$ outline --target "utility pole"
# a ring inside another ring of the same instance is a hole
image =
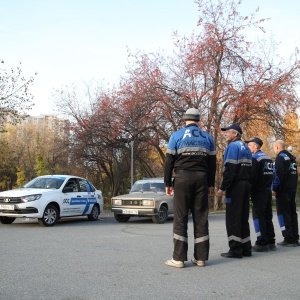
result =
[[[133,155],[133,151],[134,141],[132,141],[130,142],[131,148],[131,188],[133,185],[133,181],[134,175],[133,177],[134,168]]]

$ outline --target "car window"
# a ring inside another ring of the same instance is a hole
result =
[[[34,188],[51,189],[59,189],[63,183],[65,181],[59,178],[47,177],[39,177],[41,178],[36,178],[31,181],[25,185],[24,184],[24,188]]]
[[[78,192],[78,186],[75,179],[69,179],[64,188],[64,189],[67,188],[71,188],[73,189],[69,192]]]
[[[143,191],[150,191],[150,184],[148,183],[144,183],[143,186]]]
[[[135,192],[151,191],[154,192],[164,192],[165,190],[165,186],[163,182],[138,182],[133,185],[131,190],[130,193]]]
[[[163,192],[165,191],[165,187],[164,183],[152,183],[152,188],[154,188],[156,192]]]
[[[83,179],[79,179],[80,192],[86,192],[90,191],[90,186],[88,184],[87,180]]]
[[[142,190],[142,186],[144,185],[137,183],[135,183],[132,187],[131,191],[129,192],[140,192]]]

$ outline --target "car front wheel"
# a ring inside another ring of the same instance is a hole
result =
[[[165,206],[161,206],[159,210],[157,215],[152,216],[152,219],[153,223],[161,224],[166,222],[166,221],[168,217],[168,211],[166,207]]]
[[[0,222],[3,224],[10,224],[14,222],[16,218],[10,217],[0,217]]]
[[[90,215],[89,213],[88,218],[90,221],[94,221],[98,220],[99,214],[100,216],[100,211],[98,206],[96,205],[94,205],[92,209]]]
[[[117,214],[115,213],[114,215],[115,219],[119,222],[127,222],[130,218],[130,216],[123,215],[121,214]]]
[[[43,216],[43,217],[38,219],[39,224],[49,227],[49,226],[53,226],[55,225],[59,218],[59,216],[58,211],[56,207],[52,205],[48,205],[45,210]]]

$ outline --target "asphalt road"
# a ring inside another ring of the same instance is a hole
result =
[[[62,219],[56,226],[49,228],[40,226],[36,220],[18,220],[10,225],[0,224],[0,300],[71,300],[112,299],[300,299],[300,247],[290,248],[279,247],[276,252],[254,253],[253,256],[240,259],[221,258],[220,253],[228,250],[224,214],[211,214],[209,218],[210,224],[210,257],[206,267],[197,267],[190,262],[186,262],[186,268],[180,269],[165,266],[164,261],[171,258],[173,249],[172,236],[172,217],[164,224],[153,224],[150,219],[132,218],[128,223],[117,223],[111,213],[106,212],[101,215],[98,221],[92,223],[85,218]],[[189,220],[189,259],[191,259],[193,247],[192,220]],[[274,223],[277,241],[282,241],[277,219],[274,214]],[[252,243],[255,239],[252,220],[250,220]]]

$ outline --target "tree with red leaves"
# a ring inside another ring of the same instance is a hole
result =
[[[267,51],[266,43],[246,41],[245,29],[252,28],[263,29],[262,25],[265,20],[255,20],[255,12],[249,16],[242,16],[238,11],[239,2],[226,0],[220,1],[216,4],[209,0],[196,0],[200,14],[198,25],[200,32],[192,35],[189,39],[185,37],[181,39],[176,35],[174,57],[165,57],[159,54],[137,54],[132,56],[134,62],[122,87],[130,102],[129,107],[136,109],[142,104],[145,110],[150,112],[144,120],[145,126],[154,125],[148,133],[156,142],[155,149],[160,149],[168,140],[171,133],[183,125],[182,119],[183,113],[188,107],[197,107],[201,113],[201,121],[203,128],[213,136],[218,150],[225,147],[219,135],[221,126],[234,122],[241,124],[247,136],[247,126],[258,126],[262,123],[272,129],[274,133],[280,134],[284,126],[285,113],[295,109],[298,105],[298,98],[296,92],[299,75],[299,62],[296,56],[288,63],[273,56],[271,52]]]
[[[241,125],[246,137],[252,133],[253,129],[262,125],[277,135],[285,133],[285,115],[300,106],[296,91],[299,81],[299,63],[296,52],[287,62],[275,56],[276,45],[268,46],[262,41],[249,42],[246,37],[246,30],[251,28],[263,30],[262,24],[266,20],[255,20],[255,12],[248,16],[242,16],[238,11],[240,2],[228,0],[214,2],[210,0],[197,0],[199,18],[197,32],[192,34],[190,38],[185,37],[181,38],[175,33],[174,53],[171,57],[161,53],[131,53],[126,77],[121,79],[120,85],[105,95],[101,95],[94,101],[92,113],[88,114],[84,118],[89,125],[82,125],[82,117],[76,116],[78,131],[76,136],[85,146],[86,159],[101,161],[103,170],[109,163],[108,157],[113,157],[114,166],[121,166],[114,174],[119,173],[125,176],[129,174],[129,166],[121,163],[120,157],[129,162],[129,143],[134,140],[136,160],[142,163],[154,151],[160,156],[159,161],[163,164],[165,156],[165,148],[171,134],[184,125],[183,115],[187,108],[196,107],[201,111],[201,127],[213,136],[217,148],[218,162],[218,170],[216,184],[221,180],[221,165],[224,142],[220,135],[220,127],[235,122]],[[111,182],[116,187],[111,189],[112,193],[117,193],[120,185],[110,170]],[[214,198],[214,207],[218,209],[220,199]],[[146,174],[162,175],[148,170]],[[97,155],[93,158],[92,154],[97,147]]]

